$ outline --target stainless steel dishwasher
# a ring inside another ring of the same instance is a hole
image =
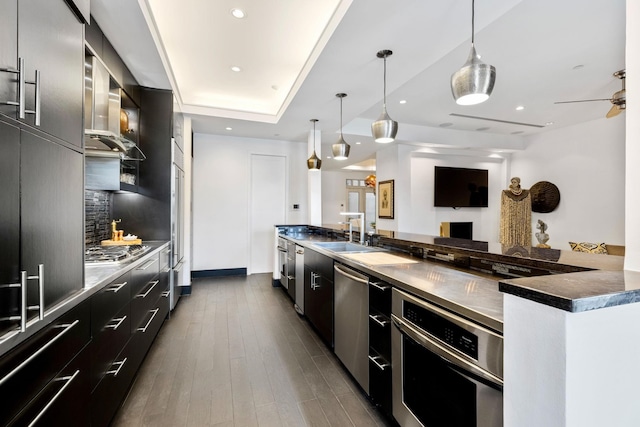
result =
[[[368,340],[369,290],[368,286],[369,278],[362,274],[343,265],[334,263],[334,308],[335,312],[334,337],[334,349],[335,353],[344,365],[358,382],[367,394],[369,393],[369,365],[368,361],[369,347]]]

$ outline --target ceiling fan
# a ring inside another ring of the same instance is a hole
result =
[[[622,80],[622,89],[614,93],[611,98],[569,101],[554,102],[554,104],[574,103],[581,102],[604,101],[609,101],[613,104],[611,108],[606,115],[607,119],[613,117],[619,114],[626,109],[626,97],[625,82],[626,74],[624,69],[617,71],[612,75]]]

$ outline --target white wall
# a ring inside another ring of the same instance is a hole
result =
[[[194,134],[193,186],[193,271],[238,268],[248,268],[251,237],[249,233],[249,197],[250,159],[252,154],[277,155],[286,157],[287,168],[286,223],[307,223],[307,193],[306,144],[268,140],[240,138],[202,134]],[[299,204],[299,210],[293,210],[293,204]]]
[[[568,241],[604,242],[609,244],[624,245],[625,191],[625,114],[609,119],[605,118],[528,137],[526,150],[512,154],[511,175],[520,177],[523,188],[529,188],[538,181],[549,181],[558,187],[561,199],[558,207],[551,213],[532,213],[533,232],[538,218],[548,224],[549,246],[560,249],[569,249]]]
[[[506,176],[504,159],[496,159],[459,156],[437,156],[418,153],[414,153],[410,159],[411,183],[410,195],[411,207],[406,213],[409,219],[403,224],[406,229],[399,230],[431,235],[439,235],[441,222],[473,222],[473,239],[492,242],[499,242],[500,199]],[[488,177],[489,199],[487,208],[454,208],[434,207],[434,176],[435,166],[471,168],[488,170]]]
[[[347,211],[346,182],[347,179],[355,179],[364,180],[365,177],[375,172],[351,171],[338,170],[336,171],[322,171],[322,220],[323,224],[337,224],[338,222],[345,221],[345,217],[338,215],[342,211]]]

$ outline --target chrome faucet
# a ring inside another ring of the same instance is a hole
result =
[[[340,212],[340,215],[347,216],[359,216],[359,228],[360,244],[364,246],[364,237],[365,233],[364,226],[364,219],[365,213],[361,212]],[[349,241],[352,242],[352,233],[353,233],[351,221],[349,219]]]

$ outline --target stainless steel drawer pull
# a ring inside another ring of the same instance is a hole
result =
[[[148,263],[142,267],[137,268],[137,270],[145,270],[152,265],[156,263],[157,260],[155,258]]]
[[[18,115],[19,119],[24,119],[26,110],[25,109],[25,91],[24,58],[18,58],[18,66],[17,70],[6,68],[0,68],[0,71],[5,72],[16,74],[18,75],[18,86],[17,95],[18,101],[7,101],[1,103],[5,105],[17,106],[19,113]]]
[[[310,285],[311,289],[315,291],[316,289],[320,287],[321,286],[317,284],[316,281],[319,276],[317,273],[311,272],[311,281]]]
[[[150,311],[150,313],[153,313],[151,317],[145,326],[137,329],[139,331],[145,333],[147,329],[153,321],[155,317],[159,311],[159,307],[155,309]]]
[[[124,320],[126,320],[127,316],[126,315],[118,319],[112,319],[111,322],[115,322],[115,324],[108,324],[104,327],[110,329],[117,330]]]
[[[66,382],[47,404],[44,407],[37,415],[28,425],[30,427],[36,425],[39,420],[45,413],[49,408],[64,392],[68,388],[72,382],[78,375],[80,372],[80,370],[76,370],[74,374],[70,376],[68,376],[57,378],[53,381],[66,381]]]
[[[124,358],[122,361],[116,362],[113,363],[112,366],[118,366],[117,369],[114,369],[106,372],[105,375],[109,375],[110,374],[116,377],[126,362],[128,358]]]
[[[163,298],[167,298],[170,294],[170,291],[164,291],[161,295]]]
[[[387,284],[388,285],[381,285],[382,282],[369,282],[370,285],[377,289],[381,291],[386,291],[392,288],[391,287],[391,286]]]
[[[375,322],[382,327],[386,327],[390,322],[390,320],[387,320],[384,316],[380,315],[369,315],[369,318]],[[384,320],[380,320],[381,317]]]
[[[136,298],[145,298],[155,287],[159,282],[159,280],[155,280],[155,281],[149,283],[152,283],[152,287],[151,285],[148,290],[144,293],[136,295]]]
[[[43,352],[66,334],[70,330],[80,322],[80,320],[76,320],[70,324],[66,324],[55,326],[58,328],[65,328],[58,335],[41,347],[28,358],[10,372],[4,377],[0,381],[0,386],[4,384],[7,381],[15,374],[37,357]]]
[[[386,362],[381,356],[373,356],[369,355],[368,357],[370,361],[374,363],[381,371],[385,371],[386,369],[387,368],[391,366],[390,363]],[[384,361],[384,363],[382,363],[378,362],[378,358]]]
[[[125,282],[118,284],[112,284],[108,286],[105,290],[106,291],[116,293],[120,291],[123,287],[127,285],[128,282],[126,280]]]

